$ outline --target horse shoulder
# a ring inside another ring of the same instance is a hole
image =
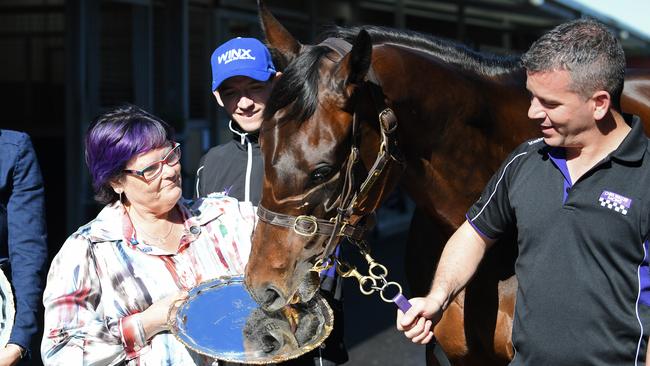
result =
[[[633,114],[639,116],[643,121],[646,133],[650,133],[650,69],[629,69],[626,74],[625,83],[623,93],[621,100],[621,106],[624,112]]]

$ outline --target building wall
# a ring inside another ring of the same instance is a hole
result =
[[[160,0],[156,1],[5,0],[0,8],[0,52],[3,56],[3,66],[0,70],[0,100],[3,104],[3,127],[24,130],[32,135],[45,177],[51,250],[55,252],[70,232],[93,217],[99,208],[92,200],[92,192],[83,160],[82,136],[89,122],[97,115],[115,105],[133,102],[153,112],[174,125],[183,144],[183,172],[185,196],[191,196],[194,173],[199,157],[211,146],[229,139],[226,116],[219,111],[210,91],[210,54],[219,43],[234,36],[260,36],[255,0]],[[285,26],[302,42],[311,43],[322,26],[370,24],[406,28],[462,42],[477,50],[503,53],[522,52],[546,29],[562,21],[562,16],[550,13],[521,1],[476,1],[466,8],[463,1],[343,0],[268,0],[268,5]],[[650,67],[647,53],[630,59],[634,66]]]

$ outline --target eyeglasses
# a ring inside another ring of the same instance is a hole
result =
[[[163,169],[163,165],[166,164],[170,166],[175,166],[180,160],[181,154],[180,143],[174,143],[174,146],[167,154],[162,160],[152,163],[143,169],[141,170],[131,170],[127,169],[123,170],[124,172],[135,175],[141,178],[146,182],[149,183],[158,177],[161,173]]]

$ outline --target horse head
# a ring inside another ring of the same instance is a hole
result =
[[[287,66],[272,91],[265,112],[260,137],[265,173],[261,203],[258,213],[260,219],[253,236],[252,250],[246,270],[246,284],[253,297],[267,310],[276,310],[290,302],[306,302],[315,294],[319,285],[318,261],[321,265],[344,234],[355,234],[355,226],[368,211],[373,211],[383,191],[372,189],[362,197],[354,195],[359,186],[360,161],[374,159],[373,153],[364,153],[373,149],[376,156],[379,146],[378,130],[365,131],[365,120],[378,120],[373,108],[357,101],[367,97],[366,78],[371,64],[372,44],[369,34],[361,30],[349,49],[339,50],[327,45],[302,45],[260,4],[261,21],[270,48]],[[351,147],[361,136],[367,136],[358,148]],[[387,179],[383,173],[378,180]]]

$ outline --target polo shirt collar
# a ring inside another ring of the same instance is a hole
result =
[[[624,114],[625,121],[630,125],[631,130],[620,144],[605,160],[613,159],[625,162],[636,162],[643,159],[648,143],[648,139],[644,131],[643,124],[638,116]],[[561,147],[555,147],[544,145],[540,152],[548,154],[555,161],[565,159],[565,148]]]
[[[630,126],[631,130],[617,149],[612,152],[610,156],[614,159],[626,162],[636,162],[642,160],[647,148],[648,140],[643,128],[643,124],[638,116],[623,115]]]

